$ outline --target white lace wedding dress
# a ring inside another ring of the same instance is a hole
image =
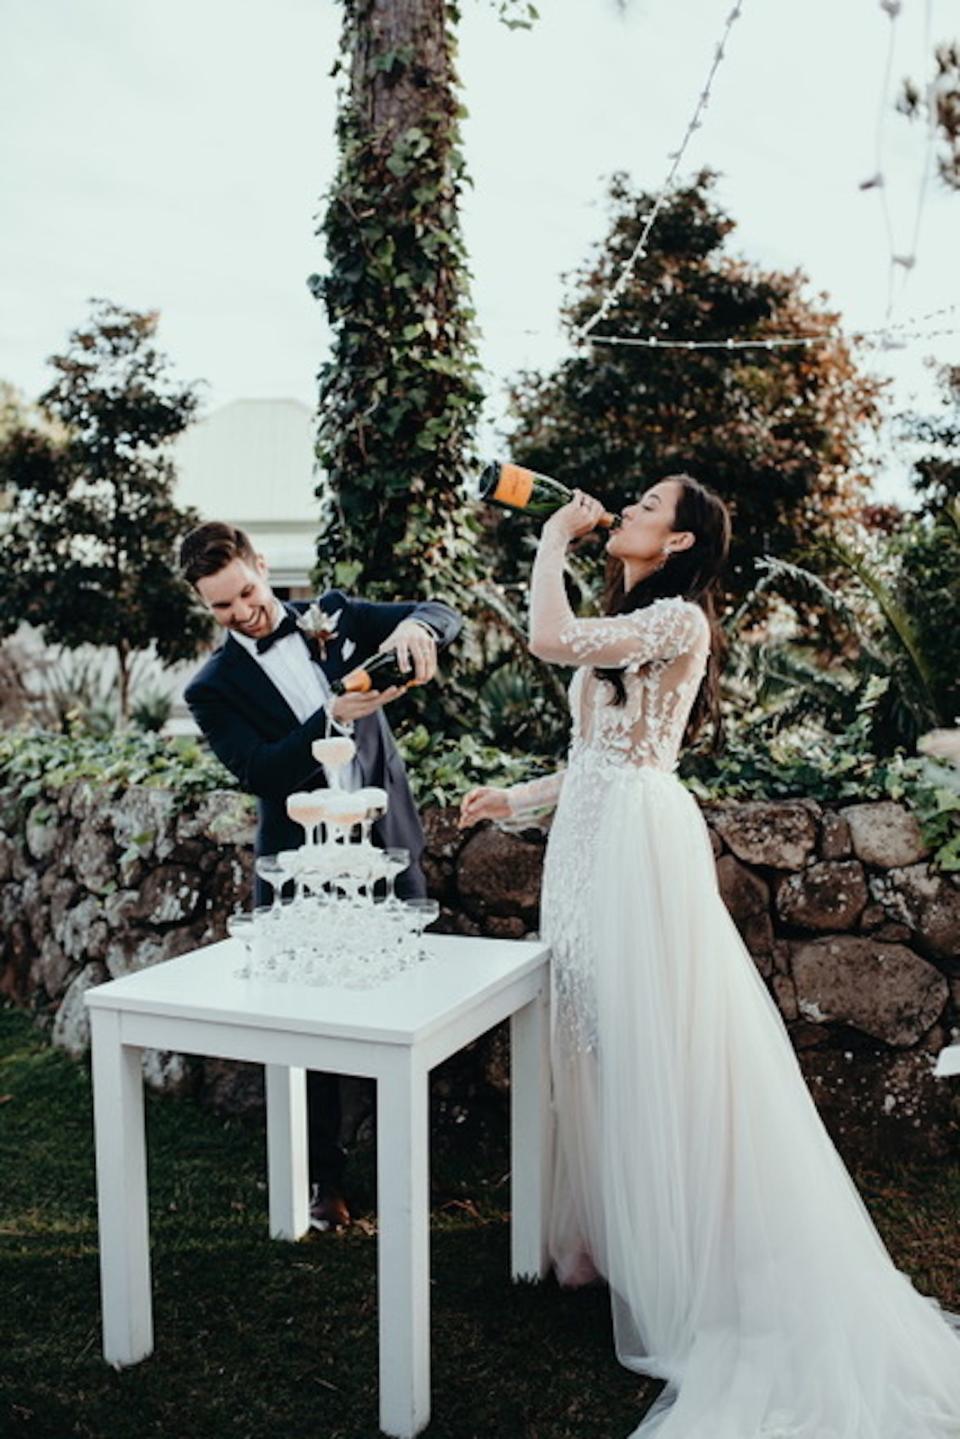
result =
[[[579,1283],[598,1272],[610,1282],[618,1357],[628,1368],[669,1381],[635,1433],[645,1439],[957,1439],[960,1433],[960,1321],[917,1292],[893,1263],[816,1112],[778,1012],[719,896],[709,836],[696,803],[672,773],[687,718],[705,668],[710,632],[699,606],[669,598],[625,617],[566,622],[549,657],[579,666],[571,686],[573,734],[566,771],[509,792],[518,816],[557,802],[549,841],[543,895],[543,931],[553,948],[552,1056],[557,1139],[550,1245],[560,1282]],[[623,666],[628,703],[613,707],[610,687],[591,673],[594,664]]]

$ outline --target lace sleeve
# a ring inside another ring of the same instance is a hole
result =
[[[563,626],[545,658],[560,663],[618,668],[644,664],[656,659],[668,659],[693,650],[707,631],[706,618],[699,606],[678,597],[657,601],[651,605],[625,615],[594,619],[572,618]]]
[[[521,819],[532,818],[549,813],[556,807],[565,773],[561,770],[525,783],[515,785],[506,790],[512,818]]]
[[[539,658],[552,663],[620,668],[642,665],[656,659],[674,657],[694,649],[699,641],[708,639],[708,620],[698,605],[678,597],[663,598],[628,614],[595,619],[578,619],[572,612],[563,583],[564,558],[569,539],[559,530],[551,530],[549,521],[541,536],[531,576],[530,651]]]

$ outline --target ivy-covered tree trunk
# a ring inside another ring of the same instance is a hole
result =
[[[346,77],[338,124],[342,160],[321,227],[328,258],[327,274],[309,279],[313,293],[324,301],[335,338],[331,359],[320,369],[317,457],[325,476],[317,491],[325,503],[325,521],[318,547],[318,579],[386,597],[443,593],[442,575],[472,554],[473,540],[461,483],[480,402],[465,258],[458,217],[458,201],[465,179],[459,143],[452,8],[440,0],[344,0],[343,71]]]

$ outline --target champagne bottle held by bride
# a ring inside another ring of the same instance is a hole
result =
[[[537,519],[544,519],[573,499],[573,491],[557,479],[509,462],[491,461],[484,467],[480,479],[479,494],[482,501]],[[599,527],[611,528],[619,523],[619,517],[605,511],[598,520]]]

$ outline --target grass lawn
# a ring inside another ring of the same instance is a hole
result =
[[[0,1008],[0,1434],[5,1439],[221,1439],[373,1439],[377,1435],[375,1235],[368,1221],[342,1236],[319,1236],[294,1246],[267,1239],[263,1129],[258,1123],[218,1118],[191,1101],[147,1101],[156,1350],[150,1360],[117,1374],[100,1359],[97,1244],[89,1072],[51,1049],[23,1015]],[[563,1293],[554,1284],[513,1286],[509,1281],[507,1145],[502,1125],[472,1114],[434,1147],[432,1439],[608,1439],[629,1433],[660,1388],[620,1369],[613,1356],[608,1301],[602,1288]],[[888,1247],[919,1288],[951,1307],[960,1307],[960,1157],[954,1164],[855,1175]],[[361,1214],[373,1215],[373,1153],[367,1148],[354,1157],[352,1193]]]

